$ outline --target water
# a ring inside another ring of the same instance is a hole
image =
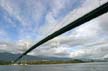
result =
[[[20,66],[16,65],[18,66],[11,66],[13,65],[9,66],[0,66],[0,71],[108,71],[108,62],[102,62],[98,63],[87,63],[73,64],[58,64],[44,65],[28,65],[24,66],[18,65]]]

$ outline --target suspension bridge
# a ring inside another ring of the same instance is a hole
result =
[[[38,42],[26,51],[17,58],[16,59],[14,62],[15,63],[19,60],[24,56],[28,54],[27,53],[31,52],[33,50],[39,46],[52,39],[66,32],[79,26],[97,17],[99,17],[99,16],[104,14],[108,12],[108,2],[104,3],[103,5],[101,5],[97,8],[88,13],[83,16],[72,22],[60,29],[56,31],[50,35],[46,37],[40,41]]]

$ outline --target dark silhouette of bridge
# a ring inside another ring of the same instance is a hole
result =
[[[14,61],[14,63],[18,61],[20,59],[25,55],[34,49],[48,41],[66,32],[81,25],[99,16],[107,12],[108,12],[108,2],[106,2],[106,3],[95,9],[81,17],[67,25],[60,29],[56,31],[50,35],[46,37],[34,45],[29,49],[26,51]]]

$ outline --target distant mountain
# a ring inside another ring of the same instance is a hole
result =
[[[92,59],[84,58],[80,58],[81,61],[88,62],[108,62],[108,58],[90,58]]]
[[[41,56],[35,56],[27,55],[25,56],[21,59],[26,60],[30,60],[28,61],[33,60],[73,60],[70,58],[65,58],[55,57]],[[18,54],[6,53],[0,53],[0,60],[9,61],[15,60],[15,59],[21,55],[22,54]]]

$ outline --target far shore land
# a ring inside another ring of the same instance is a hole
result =
[[[13,65],[11,64],[15,65],[13,64],[24,65],[31,65],[44,64],[62,64],[75,63],[86,63],[84,61],[78,60],[74,60],[62,61],[58,60],[60,61],[56,61],[52,60],[54,61],[44,60],[39,61],[38,59],[38,61],[36,60],[32,61],[20,61],[16,63],[12,63],[12,61],[0,61],[0,65]]]
[[[95,62],[108,62],[108,61],[102,61],[104,60],[100,61],[102,60],[96,60],[84,61],[76,59],[74,60],[35,60],[29,61],[23,60],[16,63],[13,63],[13,61],[1,61],[0,59],[0,65],[32,65],[45,64],[71,64],[78,63],[82,63]]]

